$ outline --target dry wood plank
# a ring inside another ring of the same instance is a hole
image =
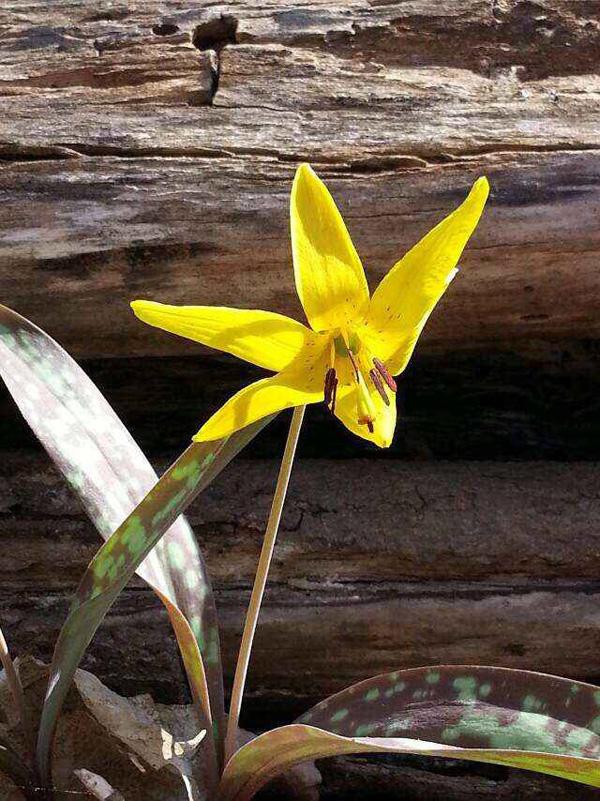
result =
[[[6,113],[2,138],[21,147],[49,147],[69,143],[88,152],[169,151],[189,154],[207,149],[225,154],[257,150],[295,159],[303,152],[315,159],[360,161],[370,157],[421,156],[468,153],[475,149],[597,147],[598,91],[597,63],[588,58],[589,73],[579,76],[571,49],[599,48],[600,34],[592,4],[581,4],[578,13],[561,1],[539,5],[516,1],[491,4],[480,2],[437,4],[425,1],[376,5],[353,1],[331,8],[329,4],[224,4],[206,9],[203,4],[149,3],[137,8],[99,8],[90,2],[8,4],[0,18],[4,31],[2,88]],[[495,31],[497,51],[511,54],[511,69],[500,73],[483,60],[476,69],[451,46],[455,62],[451,67],[444,59],[445,47],[437,47],[438,57],[403,63],[405,42],[390,32],[402,24],[437,36],[443,26],[455,37],[471,36],[475,48],[486,29]],[[207,52],[221,48],[219,88],[212,101],[215,107],[194,110],[181,94],[155,88],[186,76],[204,82],[204,91],[208,91],[214,66],[208,56],[192,58],[195,47]],[[529,26],[527,42],[538,57],[544,40],[556,58],[544,58],[547,69],[557,68],[548,79],[518,75],[527,51],[504,43],[512,15],[524,25],[512,27],[513,46]],[[340,32],[359,38],[367,31],[387,45],[376,62],[368,50],[337,53]],[[120,96],[125,88],[144,87],[130,96]]]
[[[399,421],[391,448],[385,457],[406,459],[493,460],[598,460],[600,456],[600,420],[597,413],[597,399],[600,393],[600,349],[597,342],[571,340],[554,343],[514,343],[511,349],[492,348],[425,354],[420,348],[400,382],[398,401]],[[146,453],[160,455],[181,453],[198,427],[232,394],[261,376],[261,371],[232,358],[141,357],[133,359],[100,359],[84,362],[84,368],[108,398]],[[299,449],[300,457],[331,458],[384,456],[375,446],[353,436],[320,403],[309,407]],[[36,448],[36,442],[5,389],[0,388],[0,441],[3,449]],[[288,417],[282,413],[245,453],[253,456],[280,458],[287,430]]]
[[[74,48],[83,41],[115,43],[147,38],[150,32],[170,42],[195,39],[199,48],[234,43],[276,43],[322,49],[364,60],[375,58],[396,65],[436,63],[486,70],[521,64],[533,76],[596,72],[600,35],[597,0],[538,0],[534,2],[523,0],[422,0],[374,2],[370,0],[307,0],[301,3],[296,0],[241,0],[208,3],[196,0],[151,0],[137,4],[101,1],[93,5],[87,0],[55,0],[50,16],[48,6],[39,0],[7,0],[0,11],[0,21],[9,42],[29,42],[29,47],[67,44]]]
[[[199,352],[201,347],[146,327],[134,319],[127,304],[132,297],[145,296],[169,302],[199,302],[269,308],[301,317],[290,268],[287,207],[293,167],[268,159],[86,159],[10,164],[0,172],[3,206],[0,284],[3,300],[37,321],[79,356],[138,355]],[[471,180],[485,170],[495,187],[489,210],[462,261],[462,271],[426,329],[424,343],[447,348],[516,339],[598,336],[600,230],[596,222],[600,187],[597,153],[585,153],[511,154],[502,162],[484,164],[481,157],[463,166],[432,167],[400,175],[395,171],[357,176],[351,171],[321,170],[336,194],[366,265],[372,287],[401,254],[461,200]]]
[[[597,613],[600,597],[598,582],[550,582],[543,587],[524,581],[519,584],[436,582],[422,588],[406,582],[329,583],[325,577],[301,590],[288,584],[270,588],[264,607],[254,649],[248,689],[248,704],[256,725],[281,713],[291,714],[358,680],[397,668],[444,664],[490,664],[537,670],[597,682],[597,655],[600,642]],[[125,590],[91,644],[82,664],[120,692],[132,694],[149,691],[162,700],[180,701],[185,695],[185,683],[166,616],[149,589]],[[70,593],[39,588],[4,588],[1,605],[3,629],[15,654],[30,653],[49,661],[61,625],[67,612]],[[217,587],[226,675],[230,684],[249,592],[248,588],[228,589]]]
[[[0,136],[6,142],[5,155],[10,155],[10,141],[31,149],[56,145],[78,153],[154,152],[177,155],[266,153],[291,162],[300,158],[365,165],[377,160],[389,165],[424,166],[423,161],[501,150],[574,150],[598,147],[600,75],[561,76],[523,83],[516,74],[486,77],[464,69],[441,67],[399,68],[373,63],[359,63],[326,53],[276,45],[236,45],[221,52],[219,88],[210,105],[197,108],[186,98],[161,86],[179,80],[178,71],[192,79],[197,72],[210,83],[210,58],[194,58],[186,72],[186,60],[195,49],[182,45],[181,67],[172,76],[170,60],[164,67],[164,47],[135,50],[125,59],[122,49],[103,51],[99,58],[112,57],[100,73],[78,60],[69,74],[51,72],[3,81],[5,116]],[[139,55],[153,62],[137,65]],[[160,94],[150,92],[158,83]]]
[[[405,464],[392,461],[347,462],[301,461],[295,470],[256,646],[249,689],[253,714],[258,716],[262,701],[268,699],[271,712],[294,709],[361,678],[395,667],[434,663],[486,663],[533,668],[588,679],[597,678],[600,529],[600,504],[596,464],[524,463]],[[15,652],[30,650],[47,659],[66,609],[68,598],[99,541],[78,505],[52,468],[21,456],[3,461],[0,488],[0,533],[4,547],[0,568],[2,621]],[[276,462],[242,460],[235,463],[189,515],[214,577],[221,614],[227,671],[231,672],[276,470]],[[180,668],[164,614],[150,592],[137,582],[131,584],[99,633],[85,663],[122,692],[148,688],[172,699],[182,691]]]
[[[175,302],[243,303],[298,314],[289,267],[286,202],[295,163],[311,158],[333,187],[364,259],[372,285],[415,240],[456,204],[476,175],[487,171],[494,187],[488,213],[463,261],[463,275],[426,332],[425,346],[455,347],[498,340],[598,336],[598,172],[600,87],[597,69],[600,32],[597,3],[556,0],[382,3],[346,2],[221,3],[150,2],[133,6],[79,2],[5,3],[1,11],[0,85],[5,113],[0,125],[4,159],[0,187],[5,213],[0,224],[0,287],[3,299],[34,317],[80,355],[191,353],[188,343],[144,330],[129,314],[126,300],[139,293]],[[61,303],[47,304],[51,291]]]
[[[531,580],[533,586],[553,579],[594,581],[598,576],[600,559],[600,495],[597,463],[402,462],[395,460],[302,460],[297,464],[282,521],[282,533],[272,572],[272,581],[310,590],[325,578],[332,583],[389,581],[422,582],[433,581],[494,582]],[[79,503],[52,466],[42,457],[5,454],[0,470],[0,535],[5,546],[0,572],[4,588],[46,585],[48,590],[61,590],[74,585],[99,542]],[[277,460],[238,459],[190,510],[189,516],[217,583],[225,588],[248,585],[252,577],[277,472]]]

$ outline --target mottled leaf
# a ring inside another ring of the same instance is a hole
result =
[[[600,758],[600,690],[591,685],[545,674],[504,668],[471,666],[439,666],[396,671],[375,677],[354,685],[316,705],[296,721],[351,737],[411,737],[465,747],[523,749]]]
[[[474,760],[522,768],[555,775],[600,787],[600,691],[591,685],[538,673],[501,668],[470,666],[437,666],[392,672],[361,682],[321,702],[302,716],[297,724],[270,732],[250,744],[255,750],[241,749],[228,767],[223,781],[222,798],[228,801],[248,799],[269,779],[298,761],[345,753],[409,753]]]
[[[136,570],[161,537],[198,493],[202,491],[271,418],[266,418],[224,439],[208,443],[193,443],[176,461],[97,553],[85,572],[56,645],[52,663],[48,688],[39,729],[37,758],[41,775],[47,780],[51,740],[57,717],[80,659],[107,611]],[[197,650],[197,643],[187,622],[182,618],[181,623],[189,641],[182,643],[182,652],[188,671],[202,662],[197,659],[190,659],[188,651]],[[215,746],[212,738],[207,738],[207,745]],[[217,769],[213,751],[213,773]],[[201,721],[202,727],[208,727],[209,721]],[[200,683],[203,677],[197,677],[196,683]]]
[[[412,754],[441,758],[464,759],[537,771],[600,787],[600,761],[588,758],[552,753],[503,749],[461,748],[423,740],[404,738],[354,738],[342,736],[303,724],[291,724],[268,732],[240,749],[228,763],[221,781],[218,797],[219,801],[249,801],[269,781],[290,767],[303,761],[348,754],[372,753],[391,754]]]
[[[155,484],[158,476],[121,421],[92,381],[58,343],[30,322],[10,309],[0,306],[0,373],[25,418],[82,502],[105,541]],[[187,652],[188,662],[197,658],[197,650],[189,648],[189,634],[183,616],[191,626],[203,658],[211,709],[219,732],[224,728],[222,669],[215,604],[205,564],[189,525],[181,516],[138,568],[136,572],[154,588],[166,604],[181,648]],[[192,664],[188,674],[191,683],[203,673],[202,666]],[[191,685],[196,698],[203,692],[203,686]]]

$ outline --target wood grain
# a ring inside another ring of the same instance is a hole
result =
[[[156,3],[114,6],[81,1],[74,3],[8,3],[0,13],[3,116],[0,126],[0,151],[6,161],[0,179],[4,213],[0,226],[0,289],[4,300],[39,321],[79,355],[196,353],[187,342],[148,330],[133,320],[126,302],[139,294],[165,300],[265,307],[299,316],[289,264],[287,202],[293,170],[300,160],[310,159],[332,186],[365,262],[372,286],[404,251],[457,204],[476,175],[487,172],[494,187],[488,211],[462,262],[463,272],[428,327],[424,347],[453,348],[499,340],[598,336],[598,168],[600,101],[598,8],[594,2],[452,2],[370,3],[360,0],[337,3]]]
[[[522,463],[404,464],[392,461],[336,462],[301,460],[295,470],[253,658],[249,688],[251,711],[258,718],[297,708],[364,677],[397,667],[449,662],[495,664],[526,667],[588,679],[597,678],[600,539],[600,504],[596,464]],[[0,533],[5,548],[1,565],[3,621],[10,644],[17,653],[33,649],[41,658],[48,658],[70,594],[97,546],[97,537],[59,476],[39,459],[16,457],[4,460],[0,485]],[[230,674],[277,468],[275,461],[238,460],[191,510],[191,520],[217,586],[227,669]],[[172,698],[182,691],[180,670],[168,624],[150,592],[135,581],[110,614],[87,658],[87,665],[122,692],[141,686]],[[259,711],[264,698],[269,698],[268,710]]]

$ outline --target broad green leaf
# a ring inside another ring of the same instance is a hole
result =
[[[203,490],[272,417],[269,417],[245,428],[225,439],[207,443],[193,443],[167,471],[97,553],[84,574],[55,648],[47,692],[39,729],[37,758],[40,774],[47,781],[52,736],[58,715],[74,673],[84,652],[106,613],[137,568],[172,524],[197,494]],[[196,639],[189,636],[188,647],[197,649]],[[181,653],[187,658],[185,643]],[[183,621],[190,636],[191,628]],[[214,744],[213,738],[207,738],[210,744]],[[199,659],[192,664],[202,664]],[[202,727],[206,727],[204,721],[200,721]]]
[[[600,689],[591,685],[541,673],[494,667],[466,666],[437,666],[397,671],[372,678],[354,685],[316,705],[296,721],[350,737],[411,737],[464,747],[522,749],[570,754],[576,756],[600,758]]]
[[[95,385],[61,346],[36,326],[10,309],[0,306],[0,374],[25,418],[71,486],[79,496],[102,537],[106,540],[155,484],[158,476],[123,424]],[[215,602],[205,564],[192,532],[184,518],[180,516],[136,571],[161,596],[167,608],[181,648],[187,655],[186,666],[193,694],[198,697],[205,691],[202,678],[199,685],[196,679],[205,673],[211,710],[218,730],[224,729],[222,668]],[[190,648],[186,619],[196,638],[204,665],[196,665],[197,649]]]
[[[406,738],[356,738],[346,737],[303,724],[293,724],[267,732],[241,748],[227,764],[219,789],[218,801],[249,801],[269,781],[299,762],[327,757],[358,753],[411,754],[441,758],[464,759],[537,771],[600,787],[600,760],[561,754],[505,749],[461,748],[423,740]]]
[[[436,666],[392,672],[363,681],[327,699],[302,716],[296,724],[270,732],[250,744],[255,750],[241,749],[227,766],[222,785],[222,799],[228,801],[249,799],[263,783],[298,761],[348,753],[411,753],[494,763],[551,774],[600,787],[600,690],[590,685],[544,674],[502,668],[469,666]]]

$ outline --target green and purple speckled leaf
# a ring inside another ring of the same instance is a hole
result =
[[[487,762],[547,773],[594,786],[600,786],[600,690],[590,685],[544,674],[502,668],[469,666],[440,666],[391,672],[359,683],[327,699],[310,710],[295,724],[269,732],[241,749],[227,766],[221,785],[220,801],[247,801],[268,781],[293,764],[306,760],[351,753],[404,753]]]
[[[600,786],[600,762],[594,759],[553,753],[540,753],[507,749],[463,748],[422,740],[407,738],[356,738],[346,737],[303,724],[293,724],[267,732],[241,748],[228,763],[221,781],[218,797],[219,801],[249,801],[267,783],[285,770],[299,763],[320,758],[360,753],[411,754],[441,758],[463,759],[531,770],[558,776],[594,786]]]
[[[267,781],[296,762],[338,754],[368,752],[413,753],[496,763],[548,773],[595,786],[600,786],[600,690],[592,685],[534,672],[480,666],[437,666],[391,672],[361,682],[321,702],[299,718],[296,724],[269,732],[238,752],[227,768],[223,781],[222,798],[227,801],[248,799]]]
[[[25,418],[71,486],[79,496],[102,537],[106,540],[156,483],[158,476],[123,424],[98,389],[65,350],[43,331],[10,309],[0,306],[0,373]],[[219,637],[214,599],[205,564],[189,525],[180,516],[136,571],[154,589],[167,606],[181,649],[187,652],[190,684],[205,671],[211,709],[220,729],[223,728],[223,689]],[[187,643],[187,627],[181,616],[185,617],[195,636],[205,665],[189,664],[199,658]],[[192,684],[192,690],[197,697],[201,688]]]
[[[350,737],[410,737],[464,747],[522,749],[563,753],[600,759],[600,690],[592,685],[534,672],[494,667],[466,666],[439,666],[397,671],[372,678],[352,686],[318,704],[298,719],[297,723],[303,723]]]
[[[178,468],[169,472],[168,493],[159,496],[154,489],[150,505],[147,498],[141,505],[145,516],[130,514],[156,484],[156,474],[109,404],[84,372],[56,342],[25,318],[0,305],[0,373],[26,420],[79,496],[103,538],[111,538],[92,563],[96,572],[83,578],[92,583],[101,600],[79,612],[70,629],[74,641],[60,640],[53,666],[58,689],[50,694],[53,699],[62,698],[59,690],[77,664],[107,609],[135,570],[151,585],[168,609],[195,699],[204,706],[204,725],[211,716],[219,745],[224,727],[222,673],[217,621],[212,591],[202,556],[189,526],[180,514],[187,504],[267,421],[229,439],[201,447],[192,446],[178,462]],[[60,704],[51,703],[42,728],[38,745],[41,762],[46,764],[50,746],[49,739]],[[154,545],[143,549],[144,557],[138,560],[136,547],[144,545],[147,533]],[[134,558],[130,560],[118,549],[122,546]]]
[[[96,554],[83,576],[66,621],[61,630],[54,652],[48,687],[39,729],[37,758],[40,774],[47,780],[51,740],[56,721],[75,671],[86,648],[108,610],[143,560],[186,507],[221,471],[235,456],[270,420],[271,416],[233,434],[229,438],[208,443],[194,443],[181,455]],[[189,636],[181,651],[188,670],[195,662],[189,659],[188,648],[197,650],[197,643],[185,621]],[[213,779],[217,770],[213,738],[206,738],[205,743],[212,752],[208,758]],[[202,727],[206,728],[207,721],[201,721]]]

